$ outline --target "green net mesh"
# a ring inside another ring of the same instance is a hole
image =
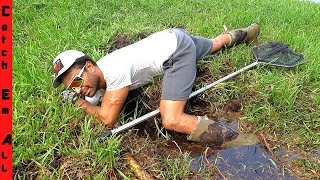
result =
[[[303,61],[304,60],[304,56],[290,49],[288,45],[277,42],[267,42],[269,43],[262,44],[258,46],[253,47],[252,50],[256,60],[261,63],[270,64],[278,66],[289,67],[293,67],[297,65]]]

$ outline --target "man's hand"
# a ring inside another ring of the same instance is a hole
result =
[[[84,98],[83,96],[72,91],[70,91],[67,89],[63,89],[62,93],[61,94],[64,101],[67,101],[72,103],[75,104],[79,99],[83,99]]]

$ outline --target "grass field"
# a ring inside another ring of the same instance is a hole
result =
[[[52,61],[59,52],[68,49],[76,49],[84,52],[97,60],[106,54],[105,50],[116,35],[125,35],[136,41],[139,33],[149,34],[170,27],[183,27],[192,34],[207,37],[213,37],[223,32],[224,23],[230,29],[243,27],[255,22],[261,26],[260,42],[278,41],[289,44],[291,48],[305,55],[307,61],[295,68],[289,69],[261,66],[246,72],[206,93],[204,98],[211,102],[207,108],[217,113],[223,110],[220,108],[233,99],[241,98],[241,123],[250,124],[250,129],[242,129],[254,133],[263,132],[275,154],[282,149],[298,153],[299,157],[292,161],[291,172],[294,177],[307,179],[319,177],[320,162],[319,158],[320,148],[320,30],[320,4],[288,0],[218,0],[214,1],[208,0],[169,1],[136,0],[132,1],[116,0],[101,1],[93,0],[76,1],[40,0],[26,0],[22,1],[13,1],[13,110],[13,149],[14,179],[66,179],[71,178],[88,179],[99,179],[134,178],[133,172],[129,170],[123,156],[124,152],[139,153],[147,146],[155,146],[148,137],[139,143],[140,146],[133,150],[125,143],[131,132],[121,134],[98,144],[93,142],[92,138],[104,131],[104,127],[69,104],[63,103],[59,95],[62,88],[53,89],[51,85],[53,72]],[[241,45],[233,49],[218,53],[201,64],[209,64],[210,83],[224,76],[222,71],[233,72],[253,62],[250,46]],[[184,179],[190,175],[186,153],[173,158],[159,158],[154,166],[144,167],[159,179]],[[118,119],[122,124],[125,120],[125,113]],[[196,88],[202,87],[205,83],[201,82],[195,85]],[[164,136],[159,135],[159,141],[165,141]]]

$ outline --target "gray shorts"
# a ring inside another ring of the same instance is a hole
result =
[[[177,37],[177,48],[170,58],[163,63],[164,73],[162,88],[162,92],[161,99],[166,100],[187,100],[192,90],[193,85],[196,75],[196,61],[209,54],[212,47],[212,41],[206,38],[195,36],[190,35],[181,29],[170,29],[175,33]]]

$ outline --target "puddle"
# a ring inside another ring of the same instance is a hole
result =
[[[187,141],[185,136],[181,135],[174,136],[164,145],[162,146],[164,150],[176,154],[183,152],[188,152],[190,160],[191,160],[190,171],[197,174],[205,171],[206,175],[210,172],[210,178],[217,179],[294,179],[288,172],[286,168],[283,164],[278,163],[282,158],[277,156],[276,159],[258,143],[257,136],[253,134],[245,133],[240,133],[237,139],[240,139],[234,144],[229,144],[229,146],[235,146],[237,147],[217,148],[209,147],[193,142]],[[247,143],[252,145],[242,145]],[[284,150],[283,153],[287,154]]]
[[[223,178],[232,179],[293,179],[282,167],[278,167],[272,157],[259,145],[253,145],[249,146],[243,146],[224,149],[220,150],[216,153],[206,154],[206,157],[203,155],[196,157],[192,160],[190,169],[195,172],[199,172],[201,168],[216,167],[216,170],[214,174],[214,179],[225,179]]]
[[[191,163],[189,170],[195,174],[205,174],[205,177],[209,177],[213,179],[293,179],[293,177],[288,173],[287,164],[280,163],[283,157],[274,157],[259,144],[259,139],[255,134],[245,133],[240,133],[235,143],[225,145],[229,147],[220,147],[216,148],[212,147],[208,148],[207,146],[198,143],[187,141],[185,135],[173,132],[168,132],[172,135],[171,139],[157,145],[156,152],[168,152],[164,154],[162,154],[164,159],[170,155],[170,157],[174,157],[182,152],[188,152]],[[152,135],[157,130],[146,126],[140,128],[144,129],[144,134],[147,130],[148,135],[154,140],[157,140],[157,136]],[[222,123],[227,120],[222,117],[218,118],[218,122]],[[148,152],[143,154],[148,156]],[[147,148],[149,152],[151,148]],[[237,129],[237,126],[232,128]],[[149,124],[153,123],[146,123],[145,125]],[[283,153],[287,153],[284,150]],[[154,156],[154,154],[149,156]]]

